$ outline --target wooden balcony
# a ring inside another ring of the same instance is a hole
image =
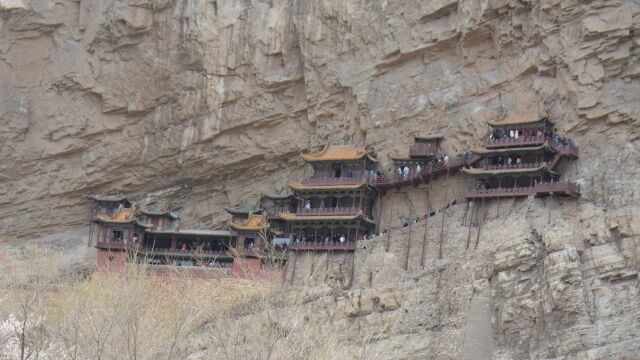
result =
[[[355,251],[357,246],[355,242],[347,242],[343,243],[335,242],[295,242],[289,246],[289,250],[300,251],[321,251],[336,250],[351,251]]]
[[[357,215],[363,209],[356,207],[332,207],[316,208],[312,208],[308,209],[303,207],[296,210],[296,215],[307,216],[340,216]]]
[[[541,163],[537,162],[535,163],[525,163],[515,164],[493,165],[486,165],[482,168],[489,170],[505,170],[526,169],[537,168],[541,167],[545,163]]]
[[[99,249],[108,250],[128,250],[132,248],[132,246],[121,241],[118,241],[106,240],[104,241],[99,241],[97,242],[95,247]]]
[[[502,139],[491,139],[487,140],[486,147],[488,149],[492,149],[514,147],[525,147],[538,146],[543,145],[548,138],[544,136],[534,136],[532,137],[506,138]]]
[[[380,176],[375,179],[374,186],[379,189],[386,189],[394,187],[400,187],[412,184],[417,184],[421,182],[427,183],[434,178],[447,174],[452,175],[459,171],[462,167],[474,164],[483,158],[479,156],[475,156],[465,159],[463,158],[451,160],[447,166],[444,162],[431,162],[418,172],[412,171],[406,175],[393,174],[392,176]]]
[[[324,186],[347,185],[352,185],[361,184],[363,181],[368,183],[368,177],[366,177],[360,172],[354,172],[353,176],[349,177],[348,176],[334,177],[320,177],[310,178],[301,182],[305,185],[317,185]]]
[[[555,195],[564,195],[574,197],[579,197],[580,193],[580,187],[578,184],[567,182],[547,182],[543,183],[538,183],[532,186],[528,187],[498,188],[488,189],[477,189],[469,190],[464,197],[469,200],[476,200],[481,199],[519,197],[526,197],[530,195],[540,196]]]
[[[106,250],[131,251],[140,254],[154,256],[178,256],[201,257],[230,257],[229,252],[225,251],[195,250],[168,249],[166,248],[149,248],[135,244],[126,244],[122,242],[106,241],[98,241],[95,248]]]

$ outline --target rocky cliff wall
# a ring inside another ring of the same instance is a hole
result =
[[[225,220],[222,207],[262,193],[278,191],[303,173],[299,153],[332,142],[372,146],[386,170],[392,153],[405,151],[416,131],[444,132],[447,152],[456,153],[477,145],[486,137],[486,121],[503,115],[546,114],[555,120],[560,133],[572,138],[580,148],[580,160],[566,166],[565,176],[582,184],[582,199],[575,201],[506,200],[486,206],[487,216],[479,237],[460,220],[445,224],[444,260],[433,260],[433,242],[427,249],[430,265],[420,274],[414,246],[405,272],[404,247],[376,247],[364,258],[355,257],[354,290],[335,300],[332,309],[345,309],[346,322],[359,319],[372,324],[389,309],[396,311],[390,319],[396,326],[385,343],[397,354],[424,358],[425,349],[436,358],[472,358],[474,354],[491,354],[496,358],[633,358],[638,348],[638,250],[640,205],[638,151],[640,107],[640,6],[637,1],[609,0],[578,1],[454,0],[416,1],[308,0],[0,0],[0,232],[4,247],[37,238],[78,248],[70,256],[82,257],[89,219],[87,194],[117,189],[147,203],[160,203],[181,211],[184,227],[217,226]],[[442,180],[431,185],[384,196],[397,209],[381,217],[392,224],[406,215],[423,212],[444,199]],[[480,349],[473,335],[492,334],[488,347]],[[454,195],[465,182],[456,176],[449,185]],[[467,237],[480,243],[467,250]],[[365,292],[382,294],[366,300]],[[430,234],[440,236],[436,226]]]
[[[576,139],[581,148],[581,162],[575,171],[587,192],[600,188],[598,202],[622,188],[635,190],[639,106],[638,47],[639,7],[637,1],[568,1],[450,0],[424,1],[187,0],[53,0],[2,0],[0,23],[0,230],[7,238],[32,238],[88,225],[86,194],[116,189],[146,201],[159,201],[182,211],[185,226],[213,226],[224,220],[221,206],[285,187],[289,178],[301,176],[300,152],[329,142],[367,144],[377,151],[386,169],[390,152],[404,151],[415,131],[440,131],[447,135],[446,148],[452,153],[468,149],[485,135],[485,121],[501,115],[547,114],[557,121],[559,131]]]

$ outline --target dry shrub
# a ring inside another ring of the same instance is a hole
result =
[[[175,270],[170,277],[153,276],[146,265],[127,265],[123,268],[93,274],[89,276],[75,276],[59,266],[60,255],[39,249],[25,251],[20,261],[0,261],[0,359],[68,359],[72,360],[169,359],[371,359],[367,344],[375,334],[365,334],[344,319],[335,320],[327,309],[312,303],[320,297],[330,298],[335,289],[318,287],[312,291],[308,287],[293,288],[244,280],[208,281],[189,277],[187,272]]]
[[[357,321],[341,318],[335,314],[335,306],[331,303],[336,290],[327,286],[301,287],[284,287],[270,294],[239,305],[232,311],[219,314],[208,323],[198,337],[197,345],[201,350],[197,359],[223,359],[228,360],[247,359],[251,360],[286,359],[372,359],[376,356],[371,353],[369,344],[380,337],[386,329],[384,326],[373,330],[360,328]]]

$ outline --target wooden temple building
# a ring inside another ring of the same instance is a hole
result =
[[[357,240],[363,238],[374,231],[375,223],[372,218],[372,209],[376,191],[371,185],[376,160],[366,149],[349,146],[328,145],[322,151],[303,155],[303,159],[312,169],[311,177],[300,181],[293,181],[290,185],[295,203],[295,209],[280,213],[279,218],[286,222],[286,231],[291,234],[294,240],[289,249],[294,251],[303,250],[355,249]]]
[[[96,203],[90,234],[90,241],[97,249],[97,268],[104,268],[123,265],[125,261],[143,261],[152,265],[175,265],[185,267],[205,266],[219,268],[231,268],[233,258],[229,253],[231,242],[230,232],[225,230],[180,229],[179,218],[174,212],[155,210],[141,210],[121,195],[117,201],[115,196],[106,196],[92,196]],[[118,207],[114,209],[113,202],[118,202]]]
[[[579,196],[580,190],[577,184],[566,181],[560,181],[560,163],[562,159],[576,159],[578,155],[578,150],[570,141],[555,135],[552,121],[547,118],[538,119],[510,119],[500,122],[488,122],[491,132],[484,148],[471,150],[479,159],[474,166],[461,170],[472,178],[471,186],[465,196],[467,200],[475,200],[487,198],[539,196],[556,194],[575,197]]]
[[[578,156],[578,150],[570,141],[554,134],[553,122],[547,118],[509,119],[498,122],[489,122],[490,136],[482,148],[474,149],[463,157],[449,158],[443,155],[442,144],[444,137],[438,134],[416,134],[407,156],[392,156],[393,173],[384,175],[375,170],[377,160],[367,149],[345,145],[326,145],[322,151],[301,155],[306,164],[304,180],[289,183],[290,190],[278,194],[262,195],[255,203],[246,201],[239,206],[224,208],[232,216],[224,230],[181,229],[179,216],[174,212],[158,209],[141,209],[120,193],[91,196],[95,205],[91,211],[90,243],[98,249],[98,268],[122,264],[126,261],[143,261],[153,266],[175,265],[185,268],[227,268],[229,275],[262,277],[269,271],[282,272],[288,259],[287,250],[292,254],[292,282],[295,272],[295,262],[302,252],[328,251],[327,256],[338,250],[351,257],[353,279],[354,253],[358,241],[377,231],[373,213],[375,203],[378,217],[381,213],[383,195],[389,189],[429,182],[437,176],[452,175],[460,170],[469,176],[470,186],[464,197],[468,202],[496,198],[559,195],[580,196],[579,184],[561,179],[561,174]]]

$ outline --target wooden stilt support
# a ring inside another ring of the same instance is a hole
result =
[[[550,193],[548,200],[548,224],[550,224],[551,214],[551,210],[553,195],[553,193]]]
[[[87,246],[89,247],[91,246],[93,242],[92,240],[95,227],[95,223],[92,222],[91,226],[90,227],[90,231]]]
[[[314,272],[315,268],[315,259],[316,251],[312,250],[312,258],[310,270],[309,276],[310,278],[313,277]]]
[[[349,288],[353,286],[355,265],[355,253],[357,250],[357,244],[356,246],[356,251],[355,249],[352,253],[352,261],[350,275]],[[356,232],[355,239],[356,245],[357,243],[358,235],[359,231],[359,227],[356,227]]]
[[[470,205],[471,207],[471,213],[469,216],[468,231],[468,235],[466,245],[466,250],[470,249],[469,248],[470,242],[471,231],[473,220],[473,216],[476,211],[475,201],[473,200],[472,200]]]
[[[479,214],[478,228],[476,240],[474,249],[477,249],[479,242],[481,230],[481,227],[484,220],[484,216],[483,209],[484,211],[483,205],[484,207],[484,202],[485,198],[483,196],[482,199],[482,203],[480,208],[478,212]]]
[[[350,273],[349,286],[346,288],[350,288],[353,286],[354,276],[355,258],[355,251],[351,253],[351,266]],[[346,252],[345,253],[346,255]]]
[[[444,226],[447,207],[447,203],[448,187],[445,188],[445,193],[443,209],[442,216],[441,228],[439,246],[439,259],[442,259],[443,254],[443,240]],[[447,168],[447,175],[446,179],[448,180],[449,176],[449,168]]]
[[[499,191],[498,194],[497,201],[496,218],[499,218],[500,200]],[[499,178],[499,183],[498,188],[501,188],[501,185],[502,177]]]
[[[424,229],[423,240],[422,247],[420,264],[421,268],[424,268],[424,261],[426,252],[427,240],[428,220],[428,216],[425,220]]]
[[[466,203],[465,212],[464,212],[462,225],[465,226],[466,226],[467,218],[470,205],[470,203],[468,200]]]
[[[292,273],[290,281],[290,282],[292,285],[295,277],[296,266],[297,260],[297,251],[294,251],[294,257],[293,264]]]
[[[389,252],[390,242],[390,238],[391,230],[392,226],[391,226],[393,215],[393,210],[395,201],[395,197],[392,197],[391,202],[390,212],[388,225],[387,232],[387,239],[385,248],[385,252]],[[394,194],[395,196],[395,191]]]
[[[380,226],[381,216],[383,208],[383,198],[382,193],[380,190],[378,193],[378,209],[377,220],[375,230],[375,235],[379,234],[380,232]]]
[[[412,219],[409,220],[408,239],[407,250],[406,254],[405,265],[405,271],[407,271],[408,270],[409,260],[411,246],[412,224]]]

